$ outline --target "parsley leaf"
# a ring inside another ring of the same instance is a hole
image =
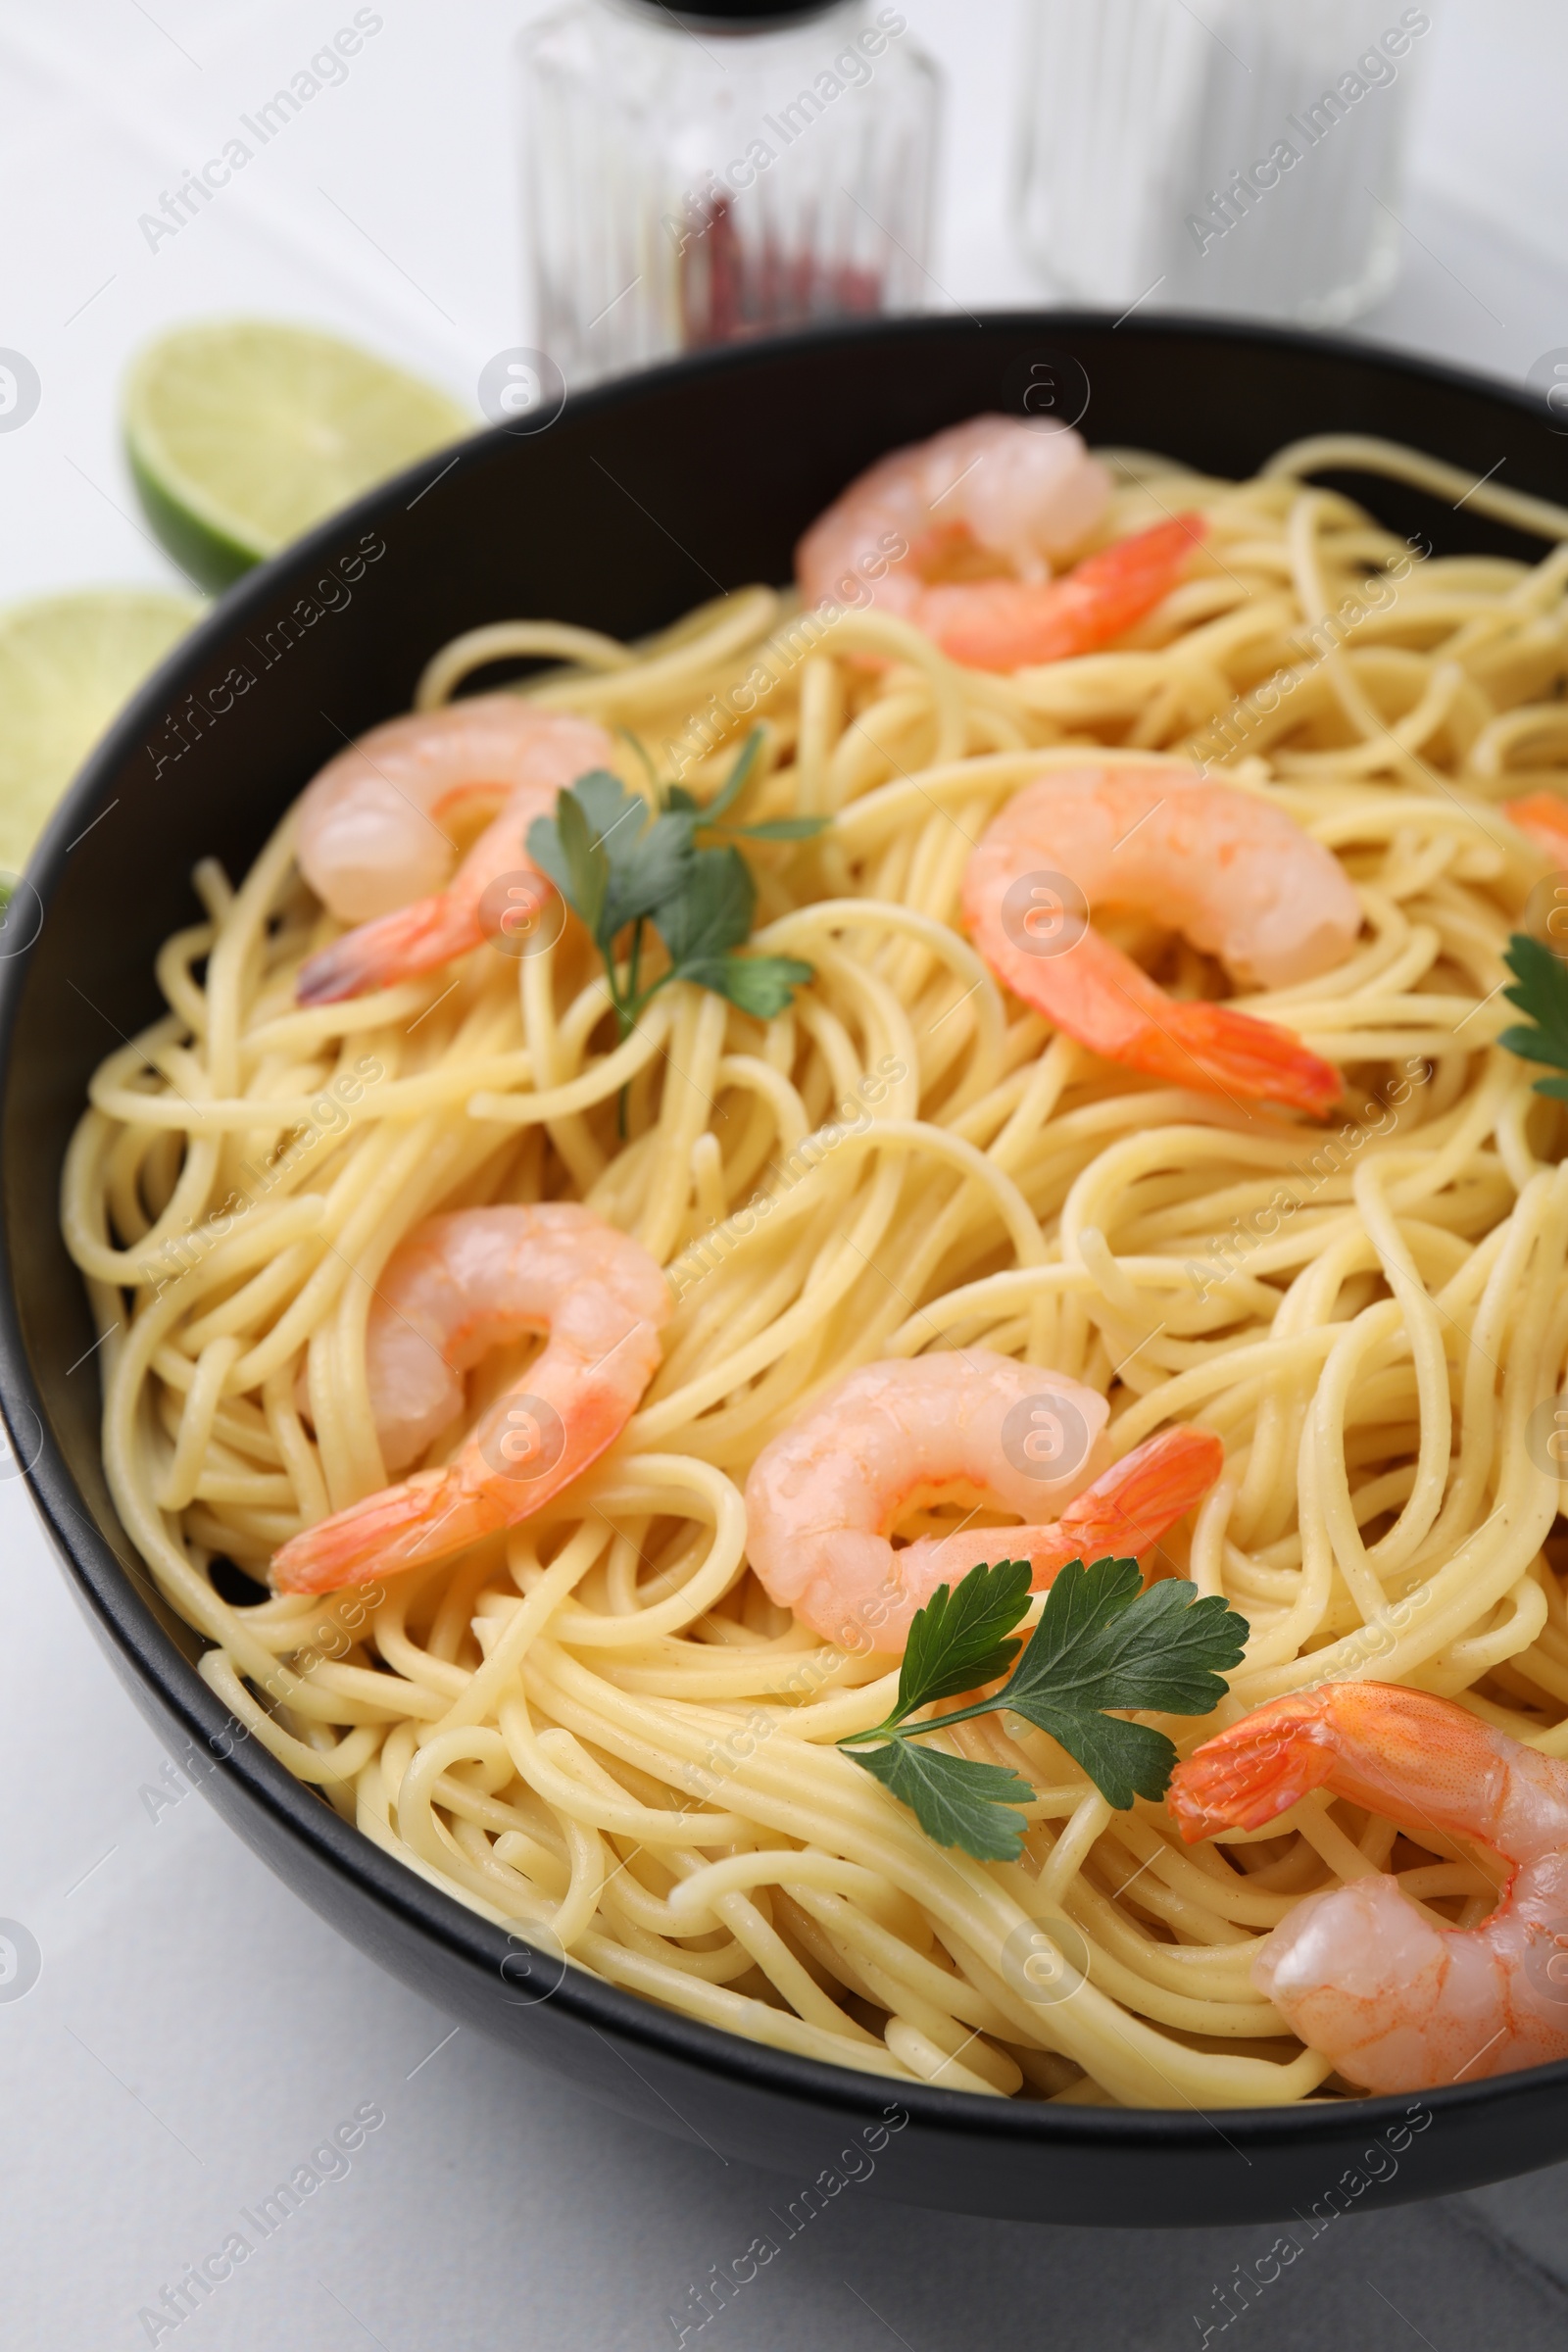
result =
[[[688,831],[680,819],[663,814],[658,815],[636,843],[636,856],[621,869],[612,856],[612,887],[602,926],[603,944],[609,947],[625,924],[646,917],[654,917],[681,892],[689,876],[692,859]]]
[[[1178,1758],[1173,1741],[1154,1729],[1106,1714],[1041,1707],[1029,1718],[1055,1740],[1088,1775],[1107,1802],[1117,1810],[1129,1809],[1138,1795],[1154,1800],[1164,1794]]]
[[[743,856],[732,847],[694,851],[685,888],[659,910],[658,923],[672,964],[671,976],[688,980],[727,998],[743,1010],[769,1019],[788,1006],[793,988],[813,978],[813,967],[798,958],[783,956],[744,957],[732,952],[750,937],[757,888]]]
[[[957,1846],[980,1859],[1015,1860],[1022,1848],[1023,1825],[1011,1808],[1030,1802],[1036,1793],[1030,1784],[1011,1770],[952,1755],[940,1749],[900,1740],[854,1757],[914,1813],[924,1831],[942,1845]]]
[[[741,853],[732,848],[692,851],[684,888],[660,910],[659,928],[673,965],[680,965],[720,957],[750,937],[756,896],[756,884]]]
[[[641,796],[627,792],[618,778],[603,770],[587,772],[558,798],[556,816],[536,818],[528,830],[528,853],[574,906],[605,955],[626,923],[651,915],[683,884],[692,858],[690,829],[684,819],[663,814],[651,818],[648,804]]]
[[[610,883],[610,859],[601,840],[596,836],[581,803],[573,795],[562,794],[555,820],[535,820],[528,837],[529,852],[575,907],[591,934],[597,939]],[[542,839],[542,826],[550,824],[549,845]]]
[[[760,728],[749,737],[719,792],[706,808],[679,784],[667,786],[657,809],[605,769],[588,771],[559,795],[554,816],[536,818],[528,830],[528,853],[585,923],[602,956],[620,1033],[628,1036],[651,998],[672,980],[685,980],[720,995],[756,1018],[770,1019],[787,1007],[794,989],[813,978],[813,966],[790,956],[747,956],[737,953],[751,936],[757,893],[751,870],[733,841],[700,848],[698,835],[720,830],[738,839],[804,840],[822,830],[827,818],[779,818],[745,827],[720,824],[748,783],[763,737]],[[651,922],[664,945],[669,966],[649,985],[640,981],[645,928]],[[629,926],[632,932],[623,985],[614,945]]]
[[[1568,967],[1542,942],[1525,932],[1512,935],[1503,957],[1517,984],[1502,991],[1507,1001],[1529,1015],[1532,1026],[1515,1025],[1502,1032],[1498,1042],[1505,1049],[1524,1059],[1568,1071]],[[1568,1101],[1568,1077],[1548,1076],[1534,1081],[1534,1092]]]
[[[761,747],[763,736],[759,726],[750,732],[723,785],[706,808],[703,821],[710,826],[714,825],[740,798],[749,780]],[[684,800],[691,801],[691,795],[683,795]]]
[[[785,956],[748,956],[732,954],[718,960],[700,959],[680,967],[679,976],[726,997],[739,1009],[764,1021],[774,1017],[788,1006],[795,987],[808,983],[814,975],[814,967],[801,959]]]
[[[1027,1561],[1004,1561],[969,1572],[954,1591],[943,1585],[912,1620],[903,1661],[895,1717],[905,1716],[929,1703],[980,1686],[1004,1674],[1023,1644],[1019,1639],[1004,1639],[1028,1610],[1031,1570]]]
[[[1226,1693],[1226,1683],[1211,1667],[1234,1666],[1242,1659],[1247,1628],[1217,1595],[1194,1599],[1190,1584],[1170,1579],[1144,1589],[1136,1559],[1102,1559],[1087,1569],[1079,1560],[1064,1566],[1054,1582],[1036,1633],[1007,1689],[1005,1704],[1026,1715],[1035,1701],[1072,1710],[1144,1709],[1186,1715],[1206,1715]]]
[[[1009,1859],[1021,1849],[1022,1828],[1009,1809],[1030,1801],[1030,1785],[1014,1773],[914,1745],[920,1735],[998,1710],[1009,1710],[1051,1734],[1117,1810],[1165,1793],[1178,1752],[1165,1734],[1122,1717],[1138,1709],[1194,1716],[1209,1713],[1227,1690],[1221,1670],[1239,1664],[1250,1628],[1218,1595],[1194,1596],[1192,1585],[1172,1580],[1144,1589],[1136,1560],[1103,1558],[1087,1567],[1080,1559],[1062,1568],[1050,1589],[1036,1631],[1023,1644],[1009,1635],[1030,1604],[1028,1563],[1004,1561],[971,1570],[952,1591],[944,1585],[912,1619],[894,1710],[883,1724],[838,1743],[913,1810],[928,1834],[982,1859]],[[914,1721],[922,1706],[998,1679],[1022,1647],[1022,1654],[1003,1687],[948,1716]]]
[[[634,845],[648,821],[649,808],[642,796],[628,792],[616,775],[605,769],[590,770],[578,777],[570,790],[589,825],[613,863],[627,863]]]

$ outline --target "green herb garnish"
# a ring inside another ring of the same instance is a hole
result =
[[[1526,932],[1512,935],[1502,957],[1518,984],[1502,991],[1507,1001],[1528,1015],[1531,1026],[1517,1025],[1502,1031],[1498,1043],[1520,1058],[1568,1071],[1568,967],[1543,943]],[[1534,1081],[1534,1092],[1568,1101],[1568,1076],[1546,1076]]]
[[[795,957],[739,955],[752,930],[757,886],[736,840],[803,840],[817,834],[829,820],[817,817],[781,818],[744,827],[721,822],[745,788],[762,737],[754,729],[718,795],[705,807],[680,785],[667,786],[655,808],[607,770],[589,771],[559,796],[555,816],[536,818],[528,830],[527,852],[580,916],[600,951],[621,1038],[629,1035],[650,1000],[672,981],[685,980],[718,994],[758,1018],[769,1019],[788,1006],[793,989],[813,978],[813,966]],[[641,979],[648,925],[662,940],[669,965],[649,984]],[[624,969],[615,956],[615,942],[630,927]],[[699,835],[720,834],[718,846],[699,846]]]
[[[1048,1733],[1075,1759],[1112,1807],[1128,1809],[1136,1796],[1163,1796],[1178,1755],[1168,1737],[1108,1710],[1144,1710],[1198,1716],[1209,1713],[1228,1689],[1220,1671],[1240,1663],[1250,1627],[1217,1596],[1194,1597],[1191,1584],[1171,1579],[1143,1589],[1137,1560],[1108,1558],[1064,1566],[1051,1587],[1038,1626],[1026,1644],[1010,1634],[1030,1606],[1030,1564],[1008,1560],[971,1570],[953,1590],[942,1586],[911,1622],[894,1710],[883,1723],[838,1744],[909,1807],[931,1838],[984,1860],[1012,1860],[1022,1848],[1023,1825],[1013,1808],[1032,1802],[1034,1789],[1018,1773],[915,1744],[919,1736],[1006,1708]],[[920,1708],[1003,1675],[1012,1665],[1010,1677],[997,1691],[946,1716],[911,1721]]]

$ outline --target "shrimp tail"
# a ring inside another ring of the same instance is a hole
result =
[[[304,963],[296,984],[296,1003],[308,1006],[337,1003],[435,968],[480,945],[485,936],[478,906],[450,890],[421,899],[353,929]]]
[[[1090,1563],[1108,1557],[1135,1557],[1147,1553],[1181,1516],[1200,1499],[1223,1469],[1224,1446],[1216,1434],[1184,1425],[1152,1437],[1102,1474],[1054,1523],[1011,1528],[966,1529],[945,1538],[920,1538],[897,1555],[899,1580],[908,1605],[899,1613],[901,1629],[941,1582],[955,1583],[978,1565],[1007,1558],[1028,1560],[1032,1592],[1047,1592],[1064,1567],[1076,1560]]]
[[[1188,558],[1205,534],[1204,518],[1189,511],[1151,529],[1117,541],[1080,563],[1064,577],[1039,583],[1008,581],[964,583],[928,589],[923,600],[924,616],[945,653],[956,662],[1003,672],[1079,656],[1107,645],[1146,616],[1177,585]]]
[[[1219,1003],[1170,999],[1130,957],[1073,913],[1070,952],[1043,956],[994,915],[992,872],[975,873],[984,856],[984,846],[966,880],[965,913],[972,934],[992,968],[1019,999],[1093,1051],[1169,1084],[1300,1108],[1320,1116],[1342,1094],[1341,1074],[1283,1026]]]
[[[1176,586],[1188,559],[1205,535],[1206,523],[1200,512],[1186,511],[1165,522],[1116,542],[1085,560],[1059,584],[1055,631],[1068,651],[1091,650],[1136,624]],[[1062,654],[1053,650],[1035,656],[1037,660],[1060,659]]]
[[[286,1542],[274,1555],[269,1572],[273,1591],[283,1593],[317,1593],[330,1592],[434,1558],[471,1544],[505,1522],[484,1494],[467,1488],[457,1470],[416,1474],[329,1516]]]
[[[1272,1102],[1321,1116],[1342,1097],[1342,1078],[1335,1066],[1308,1050],[1287,1028],[1222,1004],[1178,1001],[1162,1011],[1159,1022],[1147,1022],[1130,1062],[1150,1074],[1205,1091],[1228,1089],[1251,1100]]]
[[[1257,1829],[1326,1783],[1336,1768],[1336,1748],[1323,1724],[1303,1715],[1298,1699],[1289,1703],[1289,1712],[1266,1706],[1208,1740],[1175,1770],[1168,1800],[1185,1841],[1192,1844],[1225,1828]]]
[[[1051,1551],[1035,1550],[1033,1591],[1045,1590],[1068,1560],[1142,1555],[1209,1490],[1224,1467],[1224,1446],[1217,1434],[1185,1424],[1152,1437],[1108,1469],[1067,1507],[1051,1531]]]
[[[1315,1788],[1331,1784],[1336,1793],[1366,1808],[1454,1834],[1488,1836],[1486,1808],[1494,1802],[1502,1736],[1449,1700],[1419,1689],[1379,1683],[1330,1681],[1270,1702],[1203,1743],[1174,1773],[1169,1802],[1189,1843],[1222,1827],[1257,1828]]]

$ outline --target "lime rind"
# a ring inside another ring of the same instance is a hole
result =
[[[308,528],[405,466],[474,430],[473,421],[441,392],[387,363],[317,330],[259,321],[225,320],[179,328],[145,351],[132,368],[126,392],[126,446],[133,477],[153,528],[184,570],[207,585],[220,589]]]
[[[255,565],[269,551],[244,544],[223,521],[199,514],[194,499],[183,505],[167,493],[161,481],[141,461],[133,445],[126,446],[131,473],[142,508],[159,541],[180,571],[202,588],[219,594]]]

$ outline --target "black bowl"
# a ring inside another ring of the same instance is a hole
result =
[[[187,875],[209,852],[241,875],[286,804],[344,739],[408,705],[420,665],[454,633],[508,614],[546,614],[632,637],[725,588],[787,578],[798,532],[863,465],[897,444],[1048,385],[1070,412],[1092,384],[1086,429],[1096,441],[1162,449],[1222,473],[1247,474],[1287,439],[1350,429],[1410,441],[1481,475],[1568,501],[1568,451],[1540,407],[1478,380],[1326,340],[1204,323],[1147,323],[1055,315],[908,320],[685,362],[583,396],[546,432],[493,431],[387,485],[238,584],[129,707],[72,790],[15,898],[0,940],[0,1398],[15,1453],[0,1469],[25,1473],[88,1618],[125,1685],[183,1769],[290,1887],[388,1969],[463,2020],[572,2079],[606,2104],[833,2194],[842,2151],[885,2140],[870,2185],[897,2199],[959,2211],[1073,2223],[1208,2225],[1448,2193],[1568,2156],[1568,2064],[1404,2099],[1207,2114],[1051,2108],[890,2082],[761,2048],[677,2016],[529,1951],[384,1855],[237,1728],[193,1669],[199,1642],[158,1597],[117,1517],[101,1470],[93,1326],[56,1221],[62,1158],[92,1068],[161,1007],[152,976],[157,946],[197,913]],[[1370,496],[1386,519],[1446,551],[1540,552],[1473,512],[1379,481]]]

